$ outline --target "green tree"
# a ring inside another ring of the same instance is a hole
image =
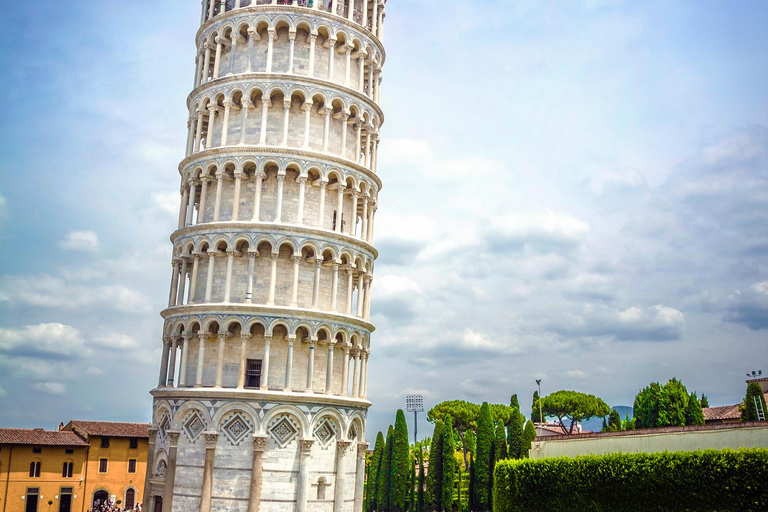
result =
[[[689,396],[688,392],[685,386],[674,377],[668,383],[663,386],[662,391],[661,402],[659,406],[659,426],[685,426],[686,422],[685,412],[688,404]]]
[[[445,511],[454,510],[453,503],[453,495],[454,483],[456,472],[456,461],[455,457],[456,447],[454,440],[453,431],[452,418],[448,415],[443,426],[443,444],[441,465],[442,473],[441,506],[441,510]]]
[[[695,392],[690,394],[685,412],[685,421],[686,425],[704,425],[705,423],[703,412],[700,402]]]
[[[424,466],[425,452],[428,454],[431,439],[428,437],[415,443],[415,454],[419,467],[416,508],[416,512],[424,512],[424,498],[425,476]]]
[[[411,472],[408,484],[409,496],[409,501],[408,499],[409,506],[408,508],[409,512],[416,512],[416,503],[415,488],[417,480],[416,479],[416,472],[417,460],[414,456],[410,458]]]
[[[518,396],[517,394],[513,394],[511,397],[510,402],[510,407],[519,411],[520,407],[519,403]]]
[[[492,419],[495,425],[500,420],[505,426],[509,424],[511,417],[513,409],[509,406],[502,404],[489,404],[491,412]]]
[[[759,421],[758,408],[763,411],[763,414],[768,414],[768,410],[766,410],[766,403],[763,391],[758,383],[753,382],[748,385],[747,392],[745,397],[744,406],[742,410],[742,421]]]
[[[378,508],[377,503],[378,475],[385,446],[385,441],[382,433],[378,432],[375,443],[373,453],[369,467],[369,471],[367,483],[367,512],[375,512]]]
[[[552,416],[557,417],[561,428],[565,434],[572,435],[575,424],[593,417],[604,417],[610,413],[610,409],[604,401],[592,395],[571,391],[562,390],[551,394],[542,399],[542,405],[545,416]],[[569,427],[564,422],[566,419],[570,421]]]
[[[635,419],[634,418],[630,419],[629,415],[626,415],[625,419],[622,423],[622,429],[628,431],[635,430],[636,428],[635,423]]]
[[[469,491],[468,495],[469,499],[469,511],[479,510],[476,500],[475,495],[475,471],[474,456],[472,453],[470,456],[469,479]]]
[[[498,420],[496,424],[495,436],[494,443],[494,460],[498,462],[498,461],[503,460],[508,458],[508,451],[506,439],[506,433],[504,425],[501,420]]]
[[[633,417],[635,418],[637,428],[655,428],[659,426],[659,408],[662,395],[661,384],[654,382],[644,388],[636,395],[633,407]]]
[[[531,421],[536,422],[540,422],[540,417],[539,398],[540,400],[539,394],[537,389],[533,394],[532,406]]]
[[[391,499],[390,492],[391,488],[392,458],[394,442],[394,431],[391,425],[388,430],[385,447],[383,453],[378,474],[377,493],[377,512],[389,512],[391,509]]]
[[[509,457],[515,459],[520,459],[523,445],[524,425],[526,418],[515,408],[508,429],[508,441]]]
[[[476,428],[476,424],[479,413],[479,406],[475,404],[461,400],[453,400],[440,403],[436,405],[428,411],[427,418],[430,422],[434,422],[439,419],[445,422],[446,417],[450,415],[453,419],[454,427],[460,436],[461,440],[465,466],[469,465],[467,455],[469,450],[466,436],[467,432],[474,430]]]
[[[439,419],[435,421],[435,426],[430,447],[428,461],[428,471],[426,476],[425,509],[428,512],[441,511],[442,483],[442,456],[444,436],[443,435],[444,426],[443,421]]]
[[[702,394],[700,402],[701,407],[704,408],[708,408],[710,407],[707,396],[703,394]]]
[[[617,410],[612,409],[609,416],[608,427],[608,431],[613,432],[622,430],[622,422],[619,414]]]
[[[521,453],[521,458],[528,458],[531,447],[532,442],[536,439],[537,433],[533,422],[527,422],[524,429],[524,444]]]
[[[476,456],[474,466],[474,492],[475,512],[485,512],[491,510],[491,503],[489,500],[491,461],[492,457],[492,448],[494,436],[494,427],[489,404],[485,401],[481,406],[477,426],[477,441]]]
[[[408,477],[411,472],[409,467],[410,463],[408,433],[407,424],[403,410],[398,410],[396,414],[392,451],[390,485],[390,506],[389,510],[392,512],[407,512],[409,492],[408,491]]]
[[[607,422],[605,418],[603,418],[601,432],[608,432],[609,430],[609,428]]]

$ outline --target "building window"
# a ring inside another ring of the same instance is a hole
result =
[[[99,462],[99,473],[107,473],[108,465],[108,459],[104,458],[101,458]]]
[[[65,478],[72,478],[73,474],[73,463],[71,462],[64,462],[63,466],[62,477]]]
[[[42,452],[42,448],[36,447],[37,448],[33,448],[33,454],[41,454]]]
[[[65,448],[65,453],[68,454],[74,454],[74,449],[70,448],[66,449]]]
[[[59,508],[59,512],[72,512],[73,488],[71,487],[63,487],[60,489]]]
[[[259,388],[261,375],[262,361],[260,360],[247,360],[247,363],[245,379],[245,388]]]
[[[103,437],[101,440],[101,448],[109,448],[110,444],[110,440],[109,437]]]
[[[30,465],[29,477],[32,478],[38,478],[40,477],[41,467],[41,462],[37,461],[39,462],[31,462]]]
[[[136,459],[129,459],[128,464],[128,473],[136,473]]]
[[[139,442],[138,438],[131,438],[130,441],[130,449],[138,449],[138,446]]]
[[[25,512],[38,512],[39,488],[27,488],[26,499],[26,505]]]

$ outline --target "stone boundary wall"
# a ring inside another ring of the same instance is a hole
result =
[[[553,457],[573,457],[583,455],[602,455],[614,453],[651,453],[667,451],[692,451],[708,449],[768,448],[768,422],[747,422],[734,424],[723,424],[683,427],[670,427],[617,432],[576,434],[569,436],[538,438],[532,442],[530,457],[534,459]]]

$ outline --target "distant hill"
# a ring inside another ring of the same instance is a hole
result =
[[[593,418],[582,423],[582,429],[587,431],[596,432],[600,432],[602,429],[602,418]],[[633,418],[633,408],[629,406],[615,406],[611,408],[617,411],[621,417],[623,421],[628,414],[630,419]],[[608,419],[606,416],[606,421]]]

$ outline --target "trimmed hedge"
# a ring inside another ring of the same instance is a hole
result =
[[[495,467],[493,501],[493,512],[522,512],[548,510],[574,510],[594,512],[683,512],[755,512],[768,511],[768,449],[744,449],[737,451],[730,450],[642,454],[619,454],[533,460],[511,460],[499,462]]]

